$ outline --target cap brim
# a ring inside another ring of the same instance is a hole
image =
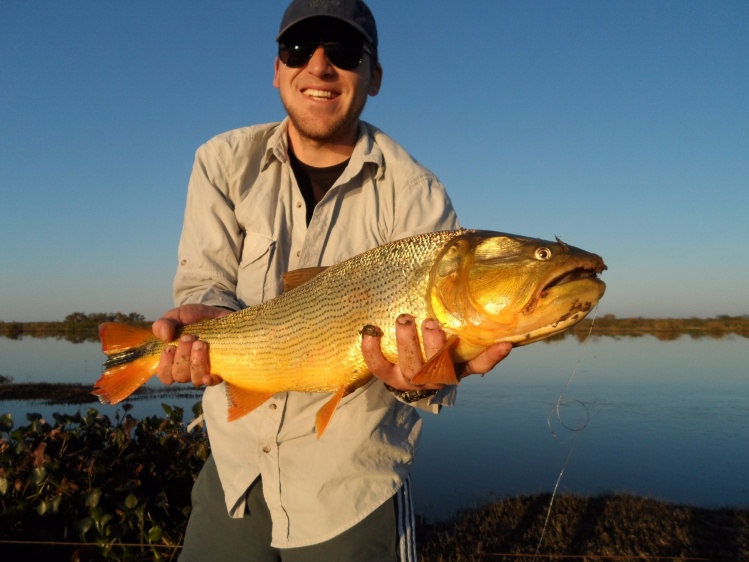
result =
[[[346,19],[333,15],[309,15],[300,18],[290,23],[279,32],[275,40],[278,42],[283,35],[293,27],[306,20],[317,17],[324,17],[338,20],[344,23],[358,31],[368,43],[374,45],[373,39],[364,28]]]

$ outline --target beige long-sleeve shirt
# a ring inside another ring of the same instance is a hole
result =
[[[198,149],[190,181],[174,291],[176,304],[200,303],[237,309],[261,303],[282,293],[282,273],[302,267],[331,265],[387,242],[428,231],[459,228],[457,218],[442,183],[388,136],[362,121],[358,140],[345,172],[317,205],[308,227],[305,204],[288,161],[286,122],[237,129],[215,137]],[[335,418],[319,441],[314,431],[316,411],[330,398],[327,394],[289,392],[278,394],[238,421],[227,422],[227,401],[223,384],[205,390],[203,405],[211,448],[216,461],[229,514],[240,518],[245,511],[245,491],[258,476],[262,477],[263,492],[273,520],[272,546],[297,547],[329,540],[364,518],[394,494],[411,468],[422,424],[416,409],[395,399],[379,380],[375,379],[341,400]],[[454,400],[454,392],[444,392],[415,404],[432,412]]]

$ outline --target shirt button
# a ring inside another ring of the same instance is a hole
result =
[[[297,209],[302,207],[302,203],[303,202],[299,201],[296,204]]]
[[[273,403],[272,402],[269,406],[270,409],[272,410],[276,410],[277,408],[277,404]]]
[[[188,260],[181,260],[180,265],[184,266],[185,264],[186,266],[187,261]]]
[[[271,447],[266,445],[267,446],[264,446],[262,450],[263,450],[264,453],[270,453],[271,449]]]
[[[297,251],[296,256],[299,257],[300,257],[301,253],[301,251]]]

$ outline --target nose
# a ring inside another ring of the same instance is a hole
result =
[[[317,76],[321,76],[331,74],[334,72],[334,66],[328,58],[323,46],[319,45],[314,52],[311,58],[307,64],[307,70],[311,73]]]

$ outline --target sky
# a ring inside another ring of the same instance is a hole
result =
[[[370,99],[362,117],[392,136],[445,183],[464,226],[564,241],[603,256],[609,268],[603,275],[608,289],[596,313],[628,317],[681,317],[749,314],[749,62],[749,3],[744,0],[472,0],[369,0],[378,24],[384,79],[380,95]],[[215,134],[247,125],[282,120],[284,111],[272,82],[276,34],[286,2],[192,1],[2,0],[0,12],[0,321],[61,320],[71,312],[138,312],[153,320],[172,307],[171,290],[188,178],[196,148]]]

